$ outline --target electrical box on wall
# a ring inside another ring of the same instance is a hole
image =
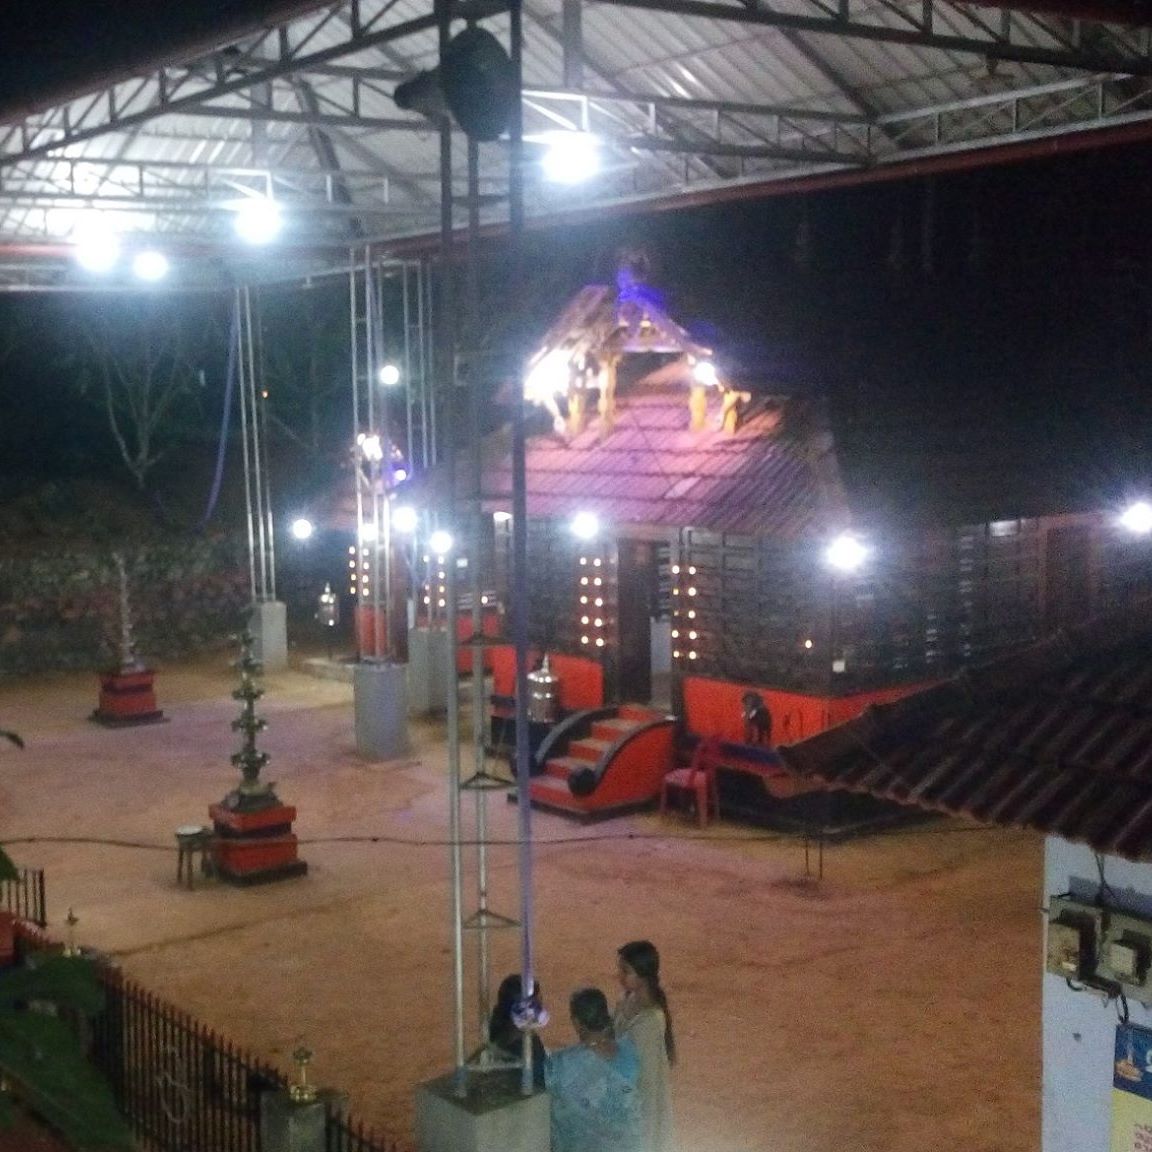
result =
[[[1152,1005],[1152,918],[1140,917],[1065,896],[1056,896],[1049,900],[1046,971],[1103,991],[1120,992],[1144,1005]]]
[[[1091,977],[1095,969],[1101,933],[1102,909],[1063,897],[1051,897],[1049,904],[1049,919],[1046,958],[1046,970],[1071,980],[1083,981]]]

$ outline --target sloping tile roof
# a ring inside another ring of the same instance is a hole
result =
[[[799,407],[769,408],[761,404],[733,434],[717,429],[717,412],[710,413],[708,429],[691,431],[687,394],[680,390],[652,389],[619,396],[614,430],[603,438],[595,415],[585,430],[570,440],[551,434],[530,437],[527,446],[527,498],[530,517],[566,518],[578,511],[595,512],[604,523],[665,528],[689,527],[724,532],[773,535],[793,539],[844,523],[844,504],[830,444],[826,434],[803,418]],[[512,479],[507,430],[485,441],[484,487],[489,509],[508,508]],[[465,460],[457,469],[461,481],[472,471]]]
[[[701,357],[708,356],[709,350],[693,340],[689,333],[673,321],[657,303],[642,291],[622,292],[614,285],[588,285],[581,289],[564,308],[543,338],[538,356],[551,349],[562,348],[572,353],[600,355],[610,346],[619,352],[686,352]]]
[[[857,719],[780,750],[786,764],[799,774],[819,777],[835,787],[865,792],[912,806],[969,816],[985,823],[1033,828],[1134,860],[1152,858],[1152,599],[1124,611],[1058,634],[1014,656],[966,670],[950,680],[889,705],[873,707]]]

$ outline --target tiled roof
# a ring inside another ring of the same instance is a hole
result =
[[[799,418],[789,418],[790,410],[759,406],[732,434],[718,429],[718,410],[709,413],[709,428],[691,431],[686,391],[657,389],[618,397],[615,426],[603,438],[595,413],[584,431],[569,440],[552,434],[530,437],[527,447],[527,496],[530,517],[561,518],[583,510],[594,512],[606,523],[664,528],[690,527],[723,532],[775,535],[796,538],[843,522],[843,500],[828,439],[819,430],[805,431]],[[485,491],[490,508],[507,508],[511,484],[511,463],[507,432],[489,438],[485,446]],[[458,469],[458,478],[470,475],[465,462]]]
[[[873,707],[855,720],[780,750],[786,765],[803,775],[817,776],[835,787],[861,791],[916,807],[969,816],[989,824],[1029,827],[1134,860],[1152,858],[1152,600],[1056,635],[1016,655],[966,670],[952,679],[888,705]]]

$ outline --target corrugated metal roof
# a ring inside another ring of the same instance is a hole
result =
[[[1151,67],[1140,29],[1055,15],[935,0],[880,4],[862,0],[834,6],[812,0],[788,0],[768,6],[628,0],[580,5],[579,36],[562,20],[555,0],[526,0],[524,7],[524,126],[529,142],[525,195],[528,217],[558,217],[653,199],[672,200],[722,188],[882,166],[958,150],[1110,126],[1132,130],[1152,118]],[[283,23],[221,38],[219,44],[124,75],[101,77],[98,60],[85,90],[32,112],[0,110],[0,243],[68,240],[93,206],[115,212],[125,231],[220,245],[231,243],[227,205],[238,197],[271,193],[289,214],[289,243],[345,254],[350,243],[435,233],[439,222],[438,138],[431,123],[394,106],[396,83],[437,63],[437,37],[428,0],[340,0],[300,15],[305,5],[283,5]],[[537,175],[538,134],[562,127],[587,130],[600,138],[605,160],[599,176],[577,187],[548,184]],[[483,223],[504,219],[508,173],[505,145],[480,148]],[[455,150],[457,187],[464,187],[463,140]],[[508,17],[494,16],[483,25],[505,38]],[[22,247],[0,263],[9,270],[27,254]]]
[[[823,779],[834,787],[866,792],[907,805],[972,817],[985,823],[1032,828],[1131,859],[1152,859],[1152,632],[1151,600],[1058,634],[1029,649],[986,666],[967,669],[950,680],[896,702],[871,708],[860,718],[779,750],[791,770]]]

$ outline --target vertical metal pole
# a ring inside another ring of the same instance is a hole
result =
[[[254,604],[257,596],[255,541],[251,485],[250,450],[248,428],[247,394],[245,381],[246,369],[246,359],[244,353],[244,332],[242,298],[247,289],[235,289],[234,304],[237,322],[234,326],[237,344],[236,368],[239,376],[239,387],[237,391],[241,412],[242,442],[248,546],[249,554],[250,595]]]
[[[362,661],[364,654],[361,648],[360,609],[361,570],[363,547],[363,504],[361,458],[358,440],[361,429],[359,383],[358,379],[359,357],[357,322],[358,297],[356,280],[357,272],[356,249],[349,249],[349,319],[351,380],[353,405],[353,430],[352,443],[356,517],[356,542],[353,571],[356,577],[352,583],[355,599],[353,606],[353,625],[356,639],[357,659]]]
[[[411,340],[412,308],[410,282],[410,266],[406,261],[401,268],[402,298],[402,317],[404,337],[403,344],[403,380],[405,400],[407,446],[410,466],[417,467],[417,447],[414,441],[414,427],[413,410],[414,396],[413,363],[411,348]],[[422,460],[418,463],[422,471],[426,461]]]
[[[531,815],[529,786],[530,748],[528,720],[527,521],[525,420],[523,386],[517,387],[513,404],[512,503],[513,572],[511,592],[516,673],[515,724],[519,844],[521,947],[521,977],[524,996],[530,995],[535,985],[534,968]],[[510,56],[513,70],[515,95],[510,126],[509,171],[509,196],[511,263],[515,270],[519,262],[523,225],[522,44],[521,0],[511,0],[509,11]],[[530,1096],[534,1086],[531,1035],[527,1030],[524,1036],[521,1081],[521,1094]]]
[[[454,644],[448,644],[447,716],[452,892],[455,1094],[463,1099],[467,1094],[467,1074],[465,1045],[462,896],[461,783],[458,695],[455,682]],[[440,252],[442,283],[442,310],[440,371],[436,382],[446,389],[445,418],[445,452],[447,481],[449,488],[449,527],[454,530],[456,501],[454,415],[455,340],[455,307],[453,277],[453,190],[451,122],[445,117],[440,124],[440,185],[441,215]],[[448,554],[445,575],[448,638],[454,637],[457,610],[455,555]],[[444,59],[450,38],[452,0],[436,0],[440,60]]]
[[[439,460],[438,439],[437,402],[435,378],[430,369],[433,362],[433,335],[435,319],[435,311],[433,301],[433,284],[430,266],[424,266],[423,283],[422,325],[425,333],[422,361],[425,367],[424,376],[426,383],[426,410],[427,416],[424,435],[426,457],[428,466],[434,465]]]
[[[371,250],[366,246],[364,250],[365,358],[365,387],[367,402],[369,435],[376,436],[382,456],[380,460],[370,460],[369,465],[372,538],[369,543],[372,552],[371,575],[371,601],[373,628],[373,657],[379,659],[388,655],[385,651],[381,588],[383,545],[381,525],[381,489],[388,461],[389,447],[385,429],[377,411],[377,371],[380,360],[377,319],[379,290]]]
[[[266,528],[264,510],[264,498],[261,471],[261,445],[255,381],[254,342],[250,289],[246,287],[243,291],[244,307],[244,327],[247,337],[246,355],[247,365],[247,383],[246,394],[249,407],[249,431],[252,441],[251,459],[252,463],[254,500],[257,511],[257,535],[259,562],[257,567],[258,577],[258,596],[261,601],[266,601],[268,588]]]
[[[472,460],[470,526],[471,547],[470,551],[471,629],[475,642],[472,648],[472,740],[475,773],[479,778],[485,769],[486,753],[484,703],[484,649],[478,642],[483,633],[481,550],[483,537],[482,474],[482,425],[480,412],[479,377],[473,360],[469,380],[470,442],[473,446]],[[480,782],[474,792],[476,856],[478,1021],[481,1045],[487,1040],[486,1027],[490,1006],[490,944],[488,923],[489,891],[487,838],[488,832],[487,809],[489,792]],[[470,137],[467,147],[467,179],[468,231],[466,281],[467,348],[475,354],[479,334],[477,248],[479,233],[479,145]]]
[[[269,462],[268,410],[267,402],[261,382],[264,374],[263,338],[258,297],[254,327],[254,344],[253,353],[258,371],[253,378],[253,393],[259,427],[260,449],[258,457],[264,498],[262,512],[266,525],[267,557],[267,577],[266,596],[272,600],[276,599],[275,526],[271,489],[271,470]]]

